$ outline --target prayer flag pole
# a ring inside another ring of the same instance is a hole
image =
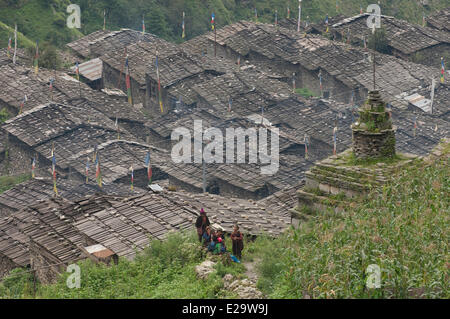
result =
[[[299,5],[298,9],[299,9],[298,19],[297,32],[300,32],[301,24],[301,4],[302,0],[299,0]]]
[[[14,52],[13,59],[13,64],[16,64],[17,47],[17,24],[15,24],[15,30],[14,34],[15,42]]]

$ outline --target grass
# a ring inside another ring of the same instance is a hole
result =
[[[20,184],[32,178],[30,174],[21,174],[23,175],[15,176],[0,176],[0,194],[14,187],[15,185]]]
[[[382,163],[388,165],[393,165],[401,162],[408,159],[406,157],[401,155],[402,154],[396,154],[396,155],[392,157],[380,158],[376,158],[360,159],[356,158],[352,151],[346,158],[344,158],[345,162],[344,165],[351,166],[359,166],[368,167],[376,165]]]
[[[307,88],[297,88],[296,90],[295,88],[295,93],[300,95],[305,98],[317,97],[320,96],[316,94]]]
[[[11,27],[0,21],[0,47],[7,47],[9,37],[11,37],[12,41],[12,53],[14,49],[14,27],[15,26]],[[18,47],[21,48],[31,48],[35,46],[35,43],[25,36],[18,30],[17,36],[18,38]]]
[[[95,264],[89,260],[79,262],[81,269],[81,289],[68,289],[65,283],[70,273],[63,273],[56,284],[50,285],[37,284],[36,298],[84,298],[88,299],[93,298],[109,299],[120,298],[134,299],[139,298],[175,298],[179,299],[230,298],[236,297],[223,289],[222,278],[227,272],[240,277],[245,268],[238,264],[225,265],[217,258],[216,271],[209,276],[207,280],[198,279],[195,272],[195,266],[201,263],[205,258],[205,253],[197,241],[196,233],[171,233],[165,241],[152,240],[149,247],[137,256],[133,262],[122,258],[117,265],[107,266],[103,264]],[[0,284],[0,298],[33,298],[31,278],[26,272],[25,276],[11,276]]]
[[[348,212],[346,216],[332,216],[318,215],[302,225],[297,230],[291,229],[279,239],[260,238],[254,243],[253,254],[255,258],[261,258],[259,288],[271,298],[449,298],[448,271],[450,266],[448,250],[449,234],[449,200],[450,196],[449,161],[448,157],[431,164],[427,164],[420,160],[394,178],[391,182],[380,189],[376,189],[364,201]],[[382,288],[373,290],[366,289],[366,268],[372,264],[380,265]]]

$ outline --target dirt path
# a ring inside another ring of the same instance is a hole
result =
[[[246,268],[246,270],[245,274],[250,280],[256,284],[256,283],[258,280],[258,276],[256,266],[262,260],[256,259],[252,261],[243,262],[243,264]]]

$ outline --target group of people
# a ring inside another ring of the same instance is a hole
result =
[[[198,217],[195,225],[197,229],[197,232],[199,240],[208,250],[214,254],[223,254],[227,252],[224,233],[220,230],[215,231],[211,228],[209,219],[206,214],[205,210],[202,208],[200,212],[200,216]],[[233,231],[231,235],[232,245],[232,253],[237,259],[241,259],[242,255],[243,246],[243,234],[239,230],[239,226],[235,224]]]

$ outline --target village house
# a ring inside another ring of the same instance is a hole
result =
[[[450,27],[448,22],[450,19],[450,7],[448,7],[440,11],[434,13],[426,17],[426,22],[427,26],[435,29],[450,32]]]
[[[67,101],[75,99],[84,99],[93,108],[113,120],[117,118],[122,123],[126,123],[131,124],[139,122],[145,122],[145,118],[141,112],[133,108],[127,103],[125,99],[116,97],[115,92],[101,92],[92,89],[87,85],[62,72],[49,70],[41,68],[37,76],[31,68],[18,65],[9,64],[0,67],[0,82],[5,89],[0,92],[0,109],[5,108],[11,116],[19,114],[20,110],[25,111],[40,105],[52,102],[59,103],[67,103]],[[25,94],[27,98],[24,103]]]
[[[202,207],[208,212],[210,221],[227,232],[231,232],[234,224],[239,223],[243,232],[250,235],[268,234],[275,237],[289,226],[290,217],[286,209],[278,207],[269,208],[249,200],[226,198],[209,194],[192,194],[180,191],[176,192],[161,190],[127,198],[118,196],[98,195],[81,199],[71,202],[61,199],[50,199],[16,212],[0,220],[0,259],[1,269],[0,278],[6,275],[13,269],[19,267],[28,267],[40,281],[45,283],[54,282],[58,273],[64,271],[68,265],[82,259],[92,258],[91,254],[98,258],[106,256],[119,256],[132,259],[149,244],[149,238],[163,239],[172,231],[191,229]]]
[[[178,51],[177,46],[159,38],[155,38],[155,41],[151,43],[142,41],[131,43],[125,47],[112,50],[107,50],[100,58],[103,63],[103,69],[102,73],[103,83],[106,88],[120,88],[123,92],[127,92],[126,81],[126,74],[125,63],[128,56],[128,66],[129,70],[132,104],[140,104],[144,107],[146,94],[146,71],[148,66],[155,63],[156,55],[157,51],[161,52],[161,56]]]
[[[278,26],[259,23],[239,22],[217,31],[217,45],[226,58],[236,61],[239,57],[243,60],[248,61],[269,74],[273,72],[282,73],[290,82],[295,78],[296,88],[306,88],[321,96],[345,103],[349,103],[353,100],[364,100],[368,91],[373,88],[373,63],[370,62],[372,53],[361,48],[330,40],[319,35],[298,33]],[[401,94],[409,95],[419,87],[431,87],[431,78],[439,78],[439,69],[416,64],[387,55],[377,54],[376,65],[377,88],[381,91],[384,99],[390,103],[405,107],[410,103]],[[200,51],[204,42],[214,46],[214,34],[210,32],[185,42],[182,46],[189,48],[196,48],[194,52]],[[402,79],[402,85],[398,86],[398,79]]]
[[[36,158],[36,164],[39,169],[36,176],[42,176],[51,165],[52,158],[51,153],[54,148],[57,162],[58,173],[71,175],[71,163],[70,156],[110,140],[117,139],[119,134],[114,122],[101,113],[92,108],[84,99],[74,99],[68,104],[62,104],[50,103],[41,105],[26,111],[14,118],[5,122],[1,128],[5,135],[4,145],[8,150],[8,157],[3,159],[2,166],[9,174],[16,175],[31,171],[32,158]],[[135,139],[131,134],[124,130],[120,132],[122,138]]]
[[[68,44],[67,45],[71,50],[79,59],[79,73],[84,82],[88,83],[91,87],[98,90],[103,89],[105,85],[102,80],[103,70],[103,63],[99,58],[106,54],[117,50],[122,52],[128,46],[140,42],[158,42],[163,41],[156,36],[148,33],[142,34],[142,32],[129,29],[122,29],[118,31],[112,31],[102,30],[94,32]],[[75,65],[71,70],[75,74]]]
[[[54,197],[53,182],[51,178],[36,177],[17,185],[8,190],[0,195],[0,218],[9,216],[14,212],[21,210]],[[65,179],[61,178],[57,180],[58,197],[71,201],[76,201],[83,198],[97,194],[113,195],[118,196],[135,196],[144,193],[144,190],[137,187],[131,190],[129,185],[119,184],[114,184],[104,185],[101,189],[97,184],[81,182],[74,179]]]
[[[383,15],[381,18],[381,26],[385,31],[388,50],[396,57],[409,61],[439,68],[441,57],[450,58],[448,54],[450,50],[450,33],[448,32],[417,25],[392,17]],[[366,13],[343,19],[329,26],[331,36],[338,41],[350,43],[350,44],[364,47],[364,41],[368,42],[372,31],[367,26],[367,20],[370,15]]]

